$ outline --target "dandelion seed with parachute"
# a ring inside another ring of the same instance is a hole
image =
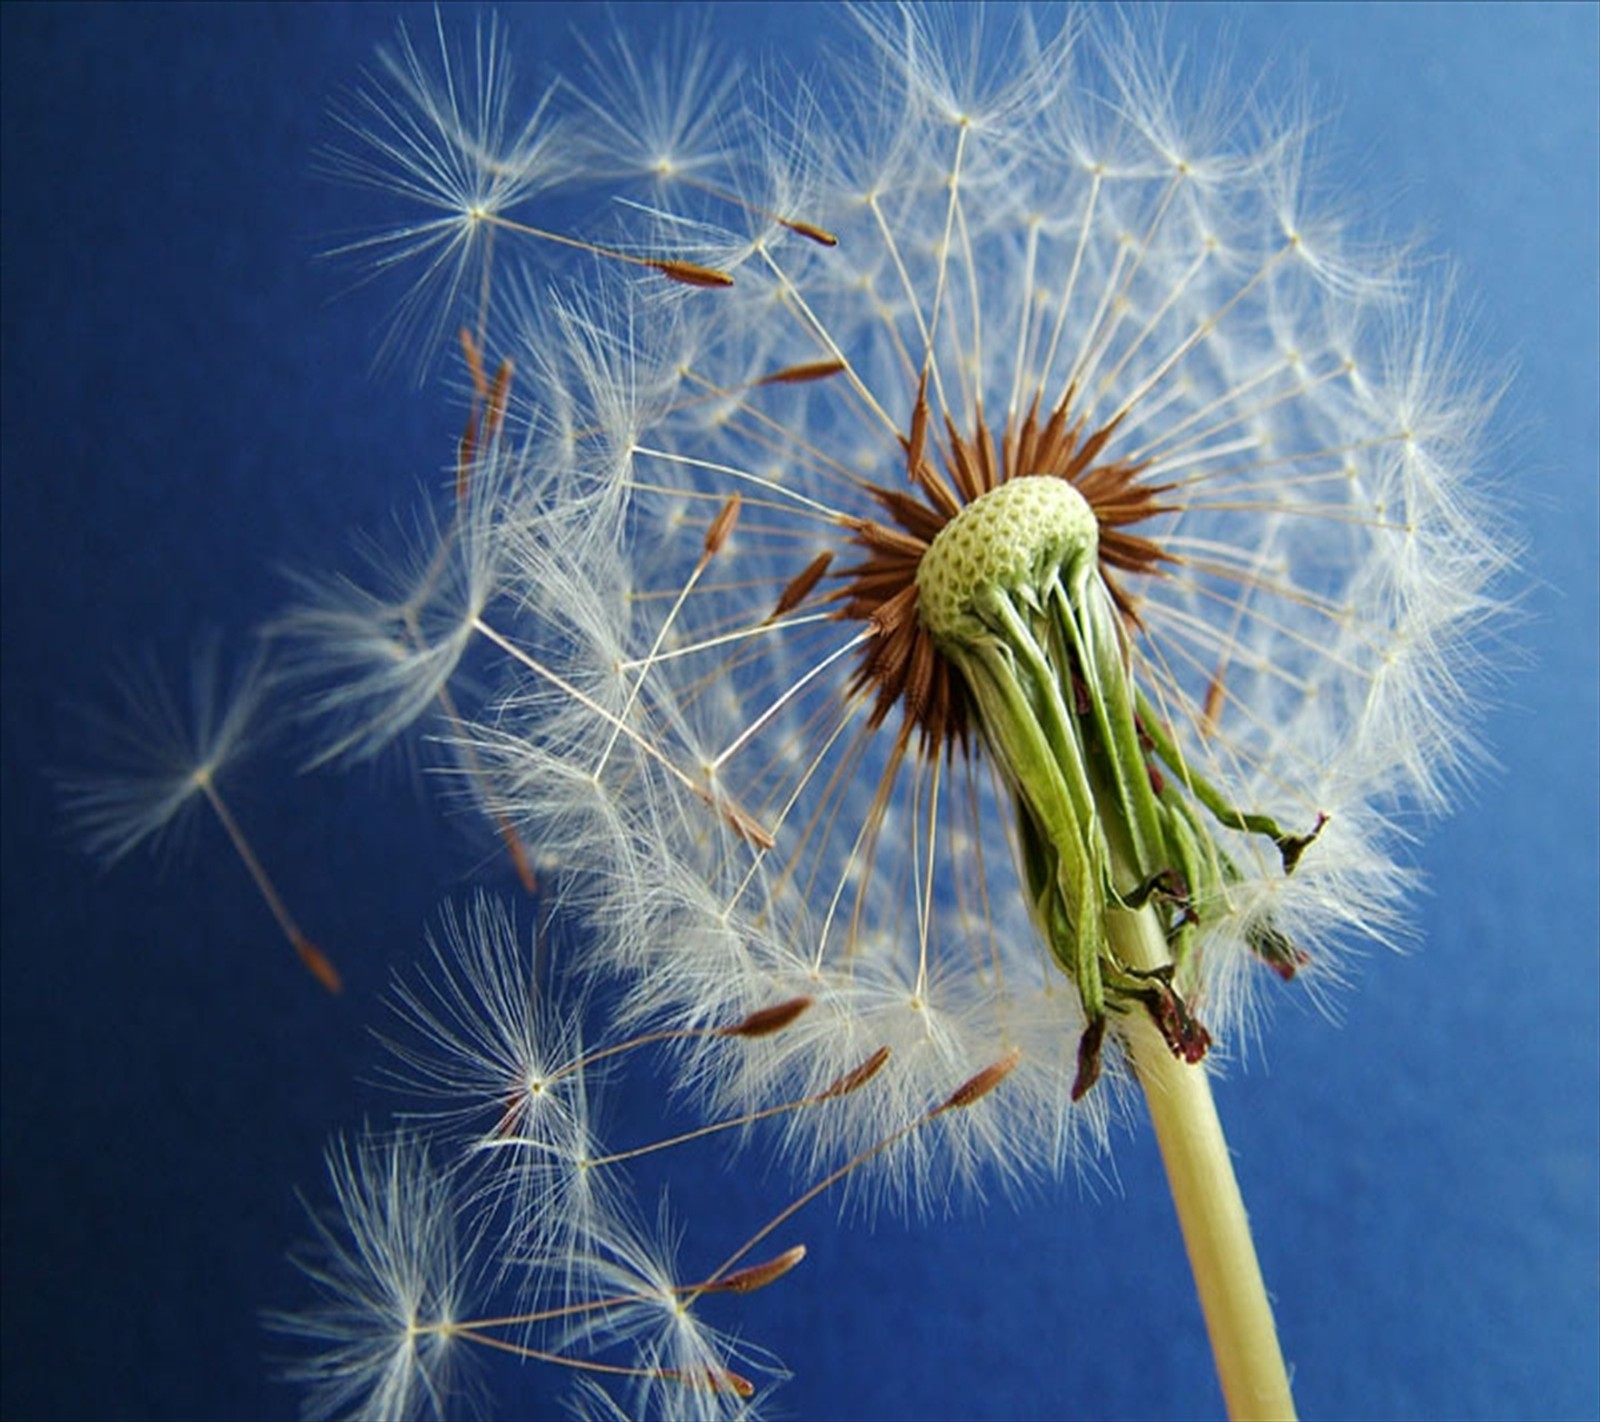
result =
[[[306,1415],[317,1419],[346,1415],[395,1420],[449,1416],[461,1388],[458,1326],[465,1317],[473,1282],[448,1182],[416,1138],[337,1140],[326,1153],[335,1206],[327,1215],[311,1214],[316,1238],[292,1257],[314,1288],[318,1301],[301,1311],[269,1313],[267,1323],[274,1331],[314,1345],[317,1350],[286,1366],[284,1377],[307,1386]]]
[[[62,776],[62,796],[67,816],[80,832],[86,850],[110,866],[143,845],[158,848],[183,831],[198,805],[209,805],[285,938],[308,971],[330,992],[339,993],[343,982],[331,959],[306,935],[292,915],[220,788],[220,778],[250,751],[262,708],[275,683],[261,654],[243,663],[230,686],[223,686],[218,642],[205,641],[192,659],[190,712],[182,712],[153,664],[128,663],[116,679],[118,710],[89,709],[84,718],[105,765],[98,771],[75,771]]]

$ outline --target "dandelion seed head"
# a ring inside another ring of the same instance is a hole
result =
[[[1073,17],[1061,34],[1015,38],[1016,61],[996,70],[977,32],[944,13],[897,7],[857,15],[872,45],[855,87],[803,101],[838,122],[717,155],[718,183],[734,193],[799,191],[833,248],[743,211],[753,237],[729,291],[672,307],[663,359],[643,383],[672,391],[594,461],[574,442],[575,487],[587,481],[624,540],[600,552],[533,540],[571,588],[627,586],[628,616],[608,623],[625,737],[600,718],[608,782],[637,805],[639,883],[613,880],[611,959],[633,979],[635,1011],[693,1023],[811,984],[823,1006],[766,1054],[728,1053],[726,1090],[751,1102],[824,1085],[881,1044],[895,1049],[878,1091],[842,1101],[840,1139],[859,1142],[981,1066],[1043,1010],[1072,1038],[1084,1019],[1036,936],[1013,922],[1026,867],[1007,803],[1017,790],[988,763],[971,693],[918,604],[918,569],[959,512],[1015,481],[1053,475],[1094,513],[1099,565],[1148,733],[1152,781],[1186,786],[1199,828],[1228,805],[1326,835],[1286,876],[1279,847],[1236,826],[1197,829],[1186,986],[1221,1037],[1254,1018],[1253,982],[1309,960],[1331,982],[1336,948],[1352,934],[1392,942],[1405,889],[1392,816],[1407,802],[1439,802],[1459,753],[1470,685],[1459,651],[1492,606],[1491,580],[1505,558],[1469,485],[1481,408],[1429,305],[1428,285],[1398,248],[1351,236],[1354,220],[1314,191],[1304,112],[1225,103],[1222,78],[1188,74],[1133,24]],[[644,371],[661,311],[633,301],[610,315]],[[707,559],[706,530],[733,494],[744,502],[736,533]],[[1072,1070],[1067,1055],[1033,1046],[1017,1079]],[[1063,1092],[1006,1090],[1034,1122]],[[1005,1129],[985,1149],[1009,1161],[1024,1132]]]
[[[299,1370],[316,1414],[441,1412],[453,1345],[464,1340],[574,1371],[580,1416],[754,1417],[777,1363],[708,1320],[714,1296],[779,1278],[804,1252],[751,1252],[819,1196],[928,1212],[1042,1175],[1093,1177],[1138,1083],[1202,1088],[1203,1056],[1245,1057],[1285,981],[1331,1012],[1353,951],[1410,942],[1407,846],[1416,813],[1442,808],[1479,751],[1469,730],[1513,546],[1482,486],[1483,435],[1497,389],[1473,370],[1447,281],[1368,223],[1353,196],[1330,185],[1311,107],[1200,69],[1146,17],[1069,11],[1057,21],[913,4],[851,7],[851,50],[816,81],[738,74],[694,28],[648,54],[623,34],[585,45],[588,71],[514,110],[502,34],[491,23],[466,51],[399,38],[379,90],[355,101],[344,169],[406,210],[350,252],[414,279],[394,331],[458,338],[472,379],[448,508],[379,590],[319,580],[285,623],[318,726],[317,761],[366,760],[425,720],[469,803],[537,848],[561,953],[485,896],[441,918],[429,966],[397,987],[388,1073],[420,1098],[398,1140],[333,1147],[336,1204],[301,1263],[321,1302],[276,1324],[316,1348]],[[635,1160],[714,1139],[769,1143],[809,1184],[710,1275],[684,1275],[677,1224],[638,1225],[625,1188]],[[640,1061],[695,1128],[608,1150],[597,1138],[598,1095]],[[105,798],[84,803],[111,853],[125,853],[191,799],[200,768],[133,817]],[[582,236],[546,221],[570,194],[606,199]],[[516,1302],[472,1322],[461,1300],[482,1282]],[[495,1261],[477,1273],[456,1241],[458,1210]]]
[[[640,1415],[741,1416],[754,1397],[749,1350],[702,1321],[669,1225],[639,1229],[609,1184],[611,1165],[684,1140],[777,1119],[778,1149],[822,1188],[918,1209],[1093,1163],[1130,1096],[1131,1024],[1153,1024],[1182,1063],[1249,1046],[1273,981],[1294,979],[1326,1006],[1353,945],[1405,943],[1410,816],[1442,805],[1471,757],[1470,714],[1510,546],[1475,483],[1492,387],[1473,379],[1443,290],[1403,247],[1372,236],[1350,200],[1325,191],[1305,106],[1269,104],[1167,50],[1147,20],[1073,12],[1052,32],[1025,16],[998,34],[962,10],[887,5],[853,11],[857,51],[788,104],[775,80],[735,84],[695,37],[648,59],[625,40],[589,47],[592,73],[538,121],[620,196],[573,289],[514,275],[450,295],[482,349],[510,351],[517,394],[498,437],[472,452],[472,493],[410,591],[302,620],[356,670],[321,708],[337,726],[328,755],[366,755],[410,725],[455,675],[467,642],[493,649],[497,684],[443,737],[496,821],[538,843],[583,947],[572,974],[605,992],[613,1031],[587,1046],[577,1024],[594,999],[542,996],[507,916],[483,902],[445,922],[430,975],[402,993],[398,1071],[422,1087],[476,1210],[512,1221],[500,1280],[560,1303],[557,1363],[597,1369],[579,1405]],[[591,1135],[589,1091],[639,1045],[660,1054],[663,1084],[711,1124],[684,1137],[606,1156]],[[395,74],[434,145],[483,168],[477,134],[502,130],[411,57]],[[488,210],[476,205],[392,249],[475,272],[463,242]],[[422,612],[450,586],[436,634]]]

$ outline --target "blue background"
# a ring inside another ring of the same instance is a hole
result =
[[[393,30],[391,8],[4,6],[3,24],[3,1004],[3,1413],[9,1418],[290,1416],[299,1399],[272,1378],[257,1310],[303,1297],[282,1250],[303,1232],[295,1186],[319,1193],[324,1136],[395,1104],[360,1081],[379,1056],[369,1036],[390,971],[416,959],[427,916],[467,879],[495,882],[478,844],[396,777],[296,777],[292,743],[260,756],[237,780],[236,805],[305,925],[345,967],[349,991],[331,1001],[296,967],[214,825],[164,873],[142,856],[101,875],[62,831],[49,771],[89,759],[68,705],[104,699],[114,656],[151,650],[178,681],[197,630],[217,627],[237,643],[286,600],[281,567],[350,567],[350,531],[379,528],[447,454],[459,419],[441,399],[366,372],[385,298],[368,291],[334,302],[344,280],[314,254],[364,215],[363,198],[312,178],[312,150],[334,137],[326,110]],[[1497,765],[1418,850],[1433,889],[1416,904],[1424,951],[1364,960],[1334,1022],[1285,997],[1254,1059],[1218,1091],[1306,1417],[1593,1417],[1600,1408],[1597,1213],[1597,441],[1597,14],[1589,5],[1180,7],[1171,33],[1244,77],[1273,61],[1269,93],[1304,76],[1332,117],[1342,170],[1395,232],[1426,228],[1458,265],[1484,361],[1519,367],[1495,426],[1497,467],[1529,542],[1516,656],[1484,719]],[[1072,1179],[926,1222],[835,1220],[824,1202],[793,1226],[813,1252],[801,1271],[726,1315],[796,1370],[775,1410],[804,1417],[1204,1417],[1221,1407],[1153,1142],[1143,1127],[1118,1140],[1113,1176],[1091,1188]],[[722,1257],[728,1220],[786,1198],[781,1177],[709,1154],[684,1161],[673,1199],[689,1225],[685,1267]],[[508,16],[529,78],[572,61],[572,26],[602,30],[604,12],[557,5]],[[803,7],[728,8],[717,25],[738,46],[772,45],[803,63],[821,26]],[[532,1368],[495,1378],[499,1416],[547,1413],[564,1380]],[[653,33],[667,7],[627,6],[629,27]]]

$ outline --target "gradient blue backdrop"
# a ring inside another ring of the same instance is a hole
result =
[[[256,1311],[302,1297],[282,1249],[302,1232],[295,1186],[319,1190],[323,1138],[393,1104],[357,1081],[378,1056],[367,1033],[392,968],[415,959],[424,920],[478,865],[478,847],[394,780],[293,776],[292,747],[263,755],[239,781],[238,805],[309,930],[340,956],[350,988],[334,1002],[298,970],[213,825],[163,875],[142,858],[101,876],[60,830],[49,771],[84,758],[68,703],[103,698],[112,657],[151,650],[177,677],[200,627],[239,639],[284,602],[281,566],[348,566],[351,530],[378,527],[447,456],[455,418],[443,402],[365,373],[384,299],[369,292],[332,302],[342,282],[314,253],[364,216],[363,198],[312,179],[312,150],[332,136],[325,111],[395,24],[391,7],[3,7],[3,779],[3,1395],[6,1418],[218,1418],[292,1415],[299,1399],[272,1379]],[[1597,14],[1593,6],[1179,8],[1172,35],[1247,77],[1269,61],[1319,94],[1348,175],[1393,230],[1427,229],[1458,264],[1485,361],[1519,367],[1496,427],[1498,465],[1529,540],[1521,657],[1484,722],[1498,766],[1418,851],[1433,891],[1415,905],[1426,951],[1363,961],[1335,1022],[1285,1001],[1256,1059],[1219,1089],[1302,1408],[1308,1417],[1595,1417],[1597,1385],[1597,205]],[[924,1223],[835,1221],[818,1205],[794,1229],[813,1251],[802,1270],[732,1314],[797,1371],[777,1410],[802,1417],[1204,1417],[1221,1406],[1153,1144],[1142,1128],[1119,1142],[1113,1175],[1090,1192],[1075,1180]],[[780,1179],[708,1156],[674,1190],[693,1262],[726,1247],[724,1216],[783,1198]],[[529,77],[571,61],[574,28],[604,28],[604,12],[563,4],[509,15]],[[820,23],[805,7],[729,7],[716,23],[739,46],[767,42],[805,63]],[[497,1416],[543,1415],[563,1381],[533,1369],[496,1378]],[[648,35],[669,8],[639,5],[624,18]]]

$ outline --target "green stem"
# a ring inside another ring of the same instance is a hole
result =
[[[1116,1023],[1145,1096],[1168,1176],[1230,1418],[1235,1422],[1295,1418],[1294,1404],[1272,1314],[1243,1203],[1204,1065],[1188,1065],[1176,1059],[1150,1017],[1136,1010]],[[1169,962],[1164,935],[1154,913],[1147,908],[1137,913],[1113,912],[1107,926],[1116,954],[1129,967],[1149,971]]]

